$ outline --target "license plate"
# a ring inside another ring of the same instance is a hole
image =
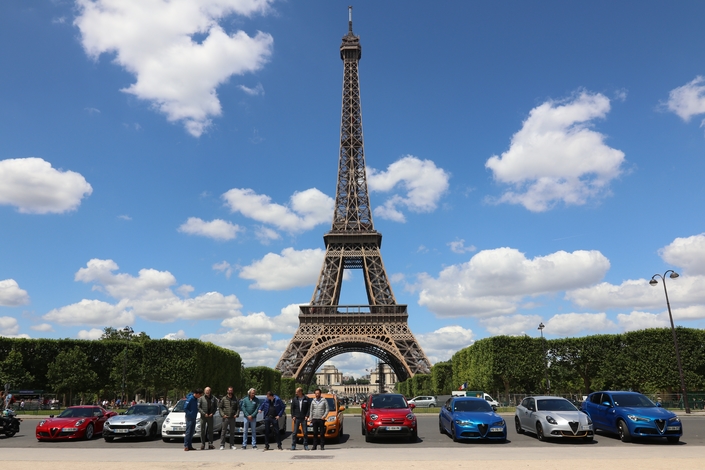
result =
[[[129,432],[128,429],[115,429],[114,432],[117,433],[127,433]]]
[[[669,431],[675,431],[680,430],[680,426],[668,426],[667,429]]]
[[[75,432],[79,429],[75,427],[67,427],[62,429],[64,430],[62,431],[67,432]]]
[[[401,426],[387,426],[386,429],[388,431],[399,431],[401,430]]]
[[[590,426],[589,425],[585,425],[580,427],[580,430],[585,431],[586,431],[590,430]]]
[[[174,426],[173,428],[172,426],[172,431],[183,432],[185,432],[186,428],[184,427],[180,427]]]
[[[503,432],[503,428],[501,427],[492,427],[491,429],[490,427],[490,432]]]

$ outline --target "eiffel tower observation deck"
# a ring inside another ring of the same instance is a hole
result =
[[[295,377],[299,383],[311,384],[316,370],[326,361],[338,355],[351,352],[367,353],[390,365],[401,382],[417,373],[430,373],[430,363],[408,326],[407,306],[397,304],[381,257],[382,235],[374,229],[366,176],[358,66],[362,53],[359,36],[354,35],[352,27],[352,7],[349,7],[348,33],[341,39],[340,54],[344,67],[339,160],[335,205],[331,230],[323,236],[326,252],[321,272],[310,303],[300,307],[299,326],[277,366],[283,377]],[[362,269],[368,304],[358,305],[339,305],[344,269]]]

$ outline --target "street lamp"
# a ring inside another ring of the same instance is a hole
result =
[[[127,399],[126,398],[126,367],[127,349],[127,345],[126,345],[123,352],[123,371],[122,392],[123,400]],[[123,330],[126,336],[131,335],[135,332],[130,326],[126,326]]]
[[[670,272],[669,278],[674,279],[679,277],[678,273],[672,270],[667,270],[663,275],[657,274],[653,275],[649,283],[652,287],[658,284],[657,277],[663,281],[664,290],[673,338],[681,386],[681,390],[683,397],[685,408],[687,415],[691,412],[688,401],[687,396],[684,378],[681,362],[676,333],[672,316],[672,314],[666,286],[666,275]]]
[[[544,348],[544,367],[546,387],[546,393],[549,394],[550,392],[550,385],[548,376],[547,353],[543,335],[543,330],[545,326],[541,321],[538,328],[541,334],[542,344]]]

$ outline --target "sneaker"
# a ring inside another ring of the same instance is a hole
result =
[[[322,452],[324,449],[324,448],[322,445],[320,449]]]
[[[282,445],[278,445],[277,448],[279,450],[283,450],[283,449]]]
[[[236,447],[234,446],[230,446],[230,450],[236,450]]]
[[[313,445],[312,450],[315,450],[313,451],[317,450],[317,446],[315,445]]]
[[[221,445],[219,449],[222,450],[224,450],[224,445]]]
[[[215,447],[211,444],[209,444],[208,448],[211,449],[215,449]]]
[[[264,449],[265,451],[270,449],[269,445],[267,444],[266,444]]]
[[[205,449],[205,445],[201,445],[200,448],[200,450],[204,450]]]
[[[309,449],[308,445],[304,445],[304,450],[306,451],[310,450]]]
[[[294,451],[296,450],[296,446],[294,445],[292,445],[290,449],[290,450]]]
[[[246,450],[246,446],[242,446],[242,450]]]
[[[252,447],[253,450],[257,450],[257,446],[255,445],[253,446]]]

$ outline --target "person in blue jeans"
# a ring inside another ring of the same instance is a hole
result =
[[[260,407],[260,400],[255,395],[257,391],[253,388],[248,389],[248,395],[241,400],[240,405],[240,409],[244,415],[243,424],[243,435],[242,450],[246,449],[247,443],[248,427],[251,433],[251,441],[253,449],[257,449],[256,442],[256,421],[257,413]]]
[[[198,400],[203,393],[203,389],[196,389],[187,396],[184,408],[186,423],[186,427],[184,439],[184,451],[196,450],[192,445],[192,441],[195,431],[196,420],[198,415]]]

